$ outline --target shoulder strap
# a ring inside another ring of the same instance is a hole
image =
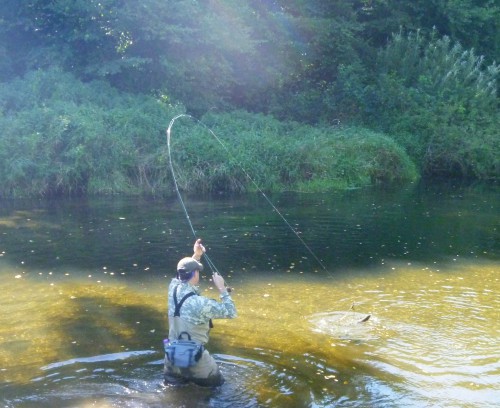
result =
[[[180,317],[180,309],[185,301],[190,297],[196,295],[196,293],[194,292],[187,293],[181,300],[179,303],[177,300],[177,290],[180,285],[177,285],[174,289],[173,298],[174,296],[174,302],[175,306],[174,317]]]

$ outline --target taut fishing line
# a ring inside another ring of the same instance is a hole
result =
[[[234,155],[230,151],[218,136],[207,126],[202,122],[188,114],[179,114],[173,118],[170,122],[166,132],[167,136],[167,143],[169,163],[176,192],[187,220],[195,239],[197,239],[197,235],[192,223],[185,204],[180,193],[180,192],[176,178],[172,160],[170,143],[171,139],[171,130],[174,123],[179,117],[188,117],[196,121],[206,128],[209,132],[232,158],[235,159]],[[262,190],[248,173],[242,166],[239,166],[243,173],[265,199],[268,203],[290,229],[308,251],[319,264],[326,271],[327,269],[323,263],[307,244],[300,236],[283,215]],[[206,253],[203,253],[212,272],[218,272],[215,266]]]

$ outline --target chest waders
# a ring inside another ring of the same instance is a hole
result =
[[[177,291],[180,285],[175,286],[173,294],[174,308],[174,315],[171,323],[170,336],[178,339],[171,343],[167,342],[165,345],[165,361],[164,376],[166,384],[182,384],[190,381],[200,386],[207,387],[213,387],[222,385],[225,381],[214,358],[204,348],[204,342],[195,341],[191,340],[191,334],[196,338],[200,333],[198,329],[207,330],[202,337],[208,339],[208,330],[213,327],[211,318],[207,324],[197,325],[191,324],[181,319],[180,314],[181,308],[187,299],[197,294],[193,291],[186,294],[178,301]],[[200,348],[196,348],[201,346],[204,350],[200,352]],[[182,338],[186,336],[188,340]]]
[[[181,368],[187,368],[196,365],[200,359],[204,351],[204,347],[202,343],[192,340],[190,334],[186,331],[182,331],[178,336],[176,340],[172,341],[171,343],[167,341],[164,346],[166,357],[173,366]],[[190,297],[197,294],[193,292],[187,293],[178,303],[176,294],[179,284],[174,289],[174,303],[175,307],[174,316],[174,321],[178,322],[176,318],[180,318],[180,310],[185,301]]]

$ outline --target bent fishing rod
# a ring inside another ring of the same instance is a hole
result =
[[[199,238],[198,237],[196,232],[191,221],[190,217],[180,191],[175,174],[171,152],[170,139],[171,141],[171,129],[176,119],[180,117],[185,116],[192,117],[188,115],[182,114],[173,118],[170,122],[166,132],[167,136],[167,146],[169,162],[169,165],[174,183],[175,189],[180,203],[190,228],[195,239]],[[220,275],[220,273],[215,265],[205,251],[203,251],[203,255],[212,272],[212,276],[216,273]],[[226,286],[227,291],[231,292],[233,288]]]
[[[188,223],[195,239],[198,237],[192,223],[184,201],[180,192],[175,174],[171,152],[171,130],[173,125],[178,118],[185,117],[191,118],[199,123],[209,131],[209,132],[224,149],[232,159],[236,159],[234,156],[220,138],[207,126],[202,122],[188,114],[180,114],[172,118],[166,131],[167,139],[167,147],[169,160],[169,164],[176,192]],[[326,272],[327,270],[326,266],[323,263],[307,244],[301,237],[279,210],[272,202],[244,168],[240,165],[237,166],[239,167],[247,178],[264,198],[267,202],[299,240],[306,249]],[[215,272],[219,273],[215,265],[205,252],[203,255],[212,271],[212,275]]]

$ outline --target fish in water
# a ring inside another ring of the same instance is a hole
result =
[[[370,319],[371,315],[370,314],[368,315],[362,319],[358,321],[358,323],[362,323],[366,322]]]
[[[331,312],[314,314],[308,318],[310,324],[315,332],[326,334],[334,338],[353,339],[367,339],[372,337],[374,328],[372,316],[371,314],[358,313],[352,310],[345,312]]]

